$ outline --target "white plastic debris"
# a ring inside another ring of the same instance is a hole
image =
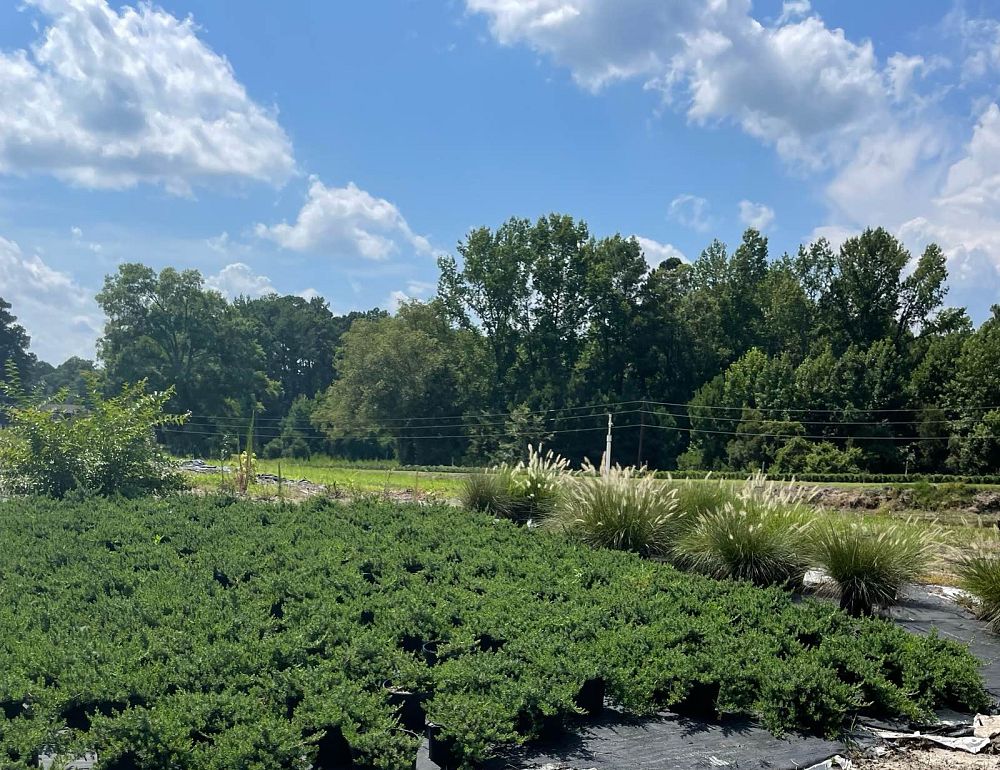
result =
[[[806,770],[851,770],[854,766],[850,759],[836,755],[819,764],[812,766]]]
[[[892,731],[874,730],[874,734],[883,739],[898,742],[912,741],[917,742],[931,742],[950,749],[958,750],[973,754],[977,754],[987,747],[991,745],[991,739],[973,736],[969,737],[948,737],[922,733],[918,731],[911,733],[904,733]]]
[[[975,737],[988,739],[992,741],[1000,735],[1000,716],[994,716],[978,714],[974,717],[973,726],[973,733]]]
[[[54,754],[42,752],[39,756],[38,761],[38,767],[42,770],[92,770],[97,766],[98,756],[95,752],[88,752],[82,757],[64,764],[65,759]]]

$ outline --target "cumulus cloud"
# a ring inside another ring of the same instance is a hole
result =
[[[671,244],[667,243],[661,243],[653,239],[647,238],[640,236],[635,237],[641,248],[648,264],[654,268],[658,266],[663,262],[669,259],[674,258],[679,259],[684,262],[688,262],[687,258],[678,248]]]
[[[766,26],[752,16],[750,0],[679,0],[667,4],[659,0],[539,0],[466,0],[469,10],[487,15],[494,38],[503,44],[525,43],[569,69],[580,84],[595,91],[615,80],[640,77],[648,88],[660,90],[666,99],[684,109],[691,122],[732,121],[747,133],[773,146],[785,158],[810,167],[820,167],[849,152],[850,140],[878,126],[890,102],[889,76],[880,65],[870,41],[852,42],[841,29],[829,29],[805,2],[788,2],[775,26]]]
[[[705,198],[689,194],[681,194],[674,198],[669,205],[668,214],[670,218],[686,227],[702,232],[707,232],[711,226],[709,215],[709,203]]]
[[[103,317],[93,298],[92,292],[81,287],[67,274],[51,268],[37,255],[25,255],[17,243],[0,237],[0,295],[12,305],[12,312],[31,336],[31,350],[43,360],[57,364],[74,355],[86,358],[94,358],[96,341],[102,331]]]
[[[947,107],[941,98],[955,84],[932,82],[930,74],[946,72],[953,65],[943,57],[894,53],[880,60],[870,40],[848,38],[843,30],[829,27],[806,0],[787,0],[773,23],[753,17],[751,0],[507,0],[465,0],[468,11],[485,15],[495,40],[504,45],[525,45],[569,70],[580,85],[595,92],[612,82],[630,79],[656,91],[693,124],[731,123],[774,150],[797,171],[822,181],[830,219],[814,232],[838,241],[868,225],[885,225],[903,236],[914,251],[933,239],[947,251],[952,274],[952,299],[987,308],[1000,293],[1000,108],[977,101],[985,93],[995,100],[996,73],[1000,72],[1000,19],[969,17],[963,4],[956,2],[939,31],[957,44],[958,77],[980,116],[965,149],[957,145],[957,120],[944,114]],[[671,218],[697,230],[707,226],[707,204],[693,196],[681,196],[671,204]],[[741,206],[743,219],[761,223],[774,214]]]
[[[19,174],[47,173],[72,184],[90,188],[127,188],[143,182],[162,185],[174,193],[188,194],[192,186],[223,178],[245,178],[279,184],[295,171],[291,145],[273,112],[252,101],[227,60],[201,41],[192,18],[179,19],[148,3],[115,11],[103,0],[26,0],[46,26],[30,49],[0,51],[0,172]]]
[[[982,111],[965,147],[949,163],[942,161],[948,149],[938,133],[927,127],[902,134],[891,132],[882,137],[869,139],[859,150],[856,160],[837,175],[826,191],[835,217],[839,224],[822,229],[839,233],[878,223],[893,229],[915,253],[933,241],[941,246],[948,258],[952,301],[967,305],[980,319],[1000,294],[1000,105],[990,104]]]
[[[206,285],[229,297],[245,296],[253,298],[278,293],[268,276],[256,274],[250,266],[241,262],[236,262],[225,266],[220,272],[205,279]]]
[[[765,204],[752,202],[748,200],[741,200],[739,203],[739,214],[741,222],[747,226],[752,227],[760,231],[766,230],[773,222],[775,218],[775,213],[773,209]]]
[[[334,257],[357,258],[380,261],[385,260],[407,248],[418,253],[429,254],[432,250],[427,238],[414,233],[396,206],[384,199],[375,197],[351,183],[344,187],[328,187],[315,177],[311,181],[306,201],[293,224],[285,222],[271,226],[256,224],[255,232],[259,237],[273,241],[285,249],[303,252],[324,252]]]

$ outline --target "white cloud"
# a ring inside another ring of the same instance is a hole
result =
[[[103,328],[103,316],[96,304],[91,292],[79,286],[68,274],[50,268],[38,255],[26,256],[15,242],[0,238],[0,295],[12,305],[12,312],[31,336],[31,350],[43,360],[57,364],[74,355],[92,359],[95,354],[95,343]]]
[[[271,226],[258,224],[254,230],[259,237],[271,240],[287,249],[303,252],[324,252],[333,257],[385,260],[398,253],[405,247],[423,255],[433,251],[427,239],[414,233],[396,206],[384,199],[375,197],[351,183],[341,188],[326,186],[315,176],[311,181],[306,202],[301,209],[294,224],[284,222]]]
[[[230,237],[227,231],[224,231],[217,236],[206,239],[205,242],[208,248],[219,253],[224,254],[228,252],[230,243]]]
[[[73,226],[70,230],[72,236],[74,240],[78,240],[82,238],[83,233],[81,228],[77,226]]]
[[[31,48],[0,52],[0,171],[14,174],[47,173],[73,184],[90,188],[127,188],[142,182],[163,185],[172,192],[186,194],[192,186],[221,178],[246,178],[278,184],[295,172],[291,144],[272,111],[253,102],[237,79],[229,62],[201,41],[191,17],[181,20],[148,3],[113,11],[104,0],[26,0],[48,24]]]
[[[297,297],[298,296],[308,301],[317,298],[322,297],[319,291],[315,289],[310,287],[298,293]]]
[[[671,219],[685,226],[700,232],[707,232],[711,226],[709,215],[709,202],[704,198],[690,194],[681,194],[674,198],[669,205],[668,214]]]
[[[641,248],[648,264],[654,268],[667,259],[675,258],[679,259],[683,262],[688,262],[686,256],[676,247],[668,243],[661,243],[655,240],[636,235],[635,237]]]
[[[782,24],[808,15],[811,11],[811,3],[807,0],[784,0],[782,7],[782,12],[778,20],[778,24]]]
[[[406,292],[412,297],[426,297],[436,291],[436,284],[429,282],[417,280],[412,280],[407,283]]]
[[[931,127],[916,129],[907,134],[887,133],[884,137],[868,140],[859,151],[857,159],[835,178],[827,190],[833,217],[840,223],[825,229],[841,232],[879,223],[895,231],[914,252],[920,252],[929,242],[938,242],[948,257],[952,302],[968,305],[974,316],[981,317],[1000,295],[1000,107],[992,103],[982,112],[968,142],[958,158],[949,164],[941,160],[949,149]]]
[[[468,10],[487,16],[493,37],[503,45],[524,44],[570,71],[578,84],[595,91],[614,81],[633,79],[656,91],[695,124],[732,123],[770,147],[798,171],[822,180],[830,219],[814,232],[837,242],[866,226],[883,225],[901,234],[914,252],[933,239],[947,251],[953,277],[951,299],[965,302],[981,314],[1000,293],[1000,108],[982,104],[983,95],[996,100],[996,74],[1000,72],[1000,19],[970,17],[958,2],[938,32],[957,43],[962,88],[930,77],[953,66],[945,57],[894,53],[880,60],[870,39],[849,39],[843,30],[828,27],[806,0],[787,0],[774,23],[754,19],[750,0],[465,0]],[[942,97],[964,93],[980,117],[966,148],[956,145],[960,124]],[[707,204],[692,196],[680,196],[671,206],[671,218],[697,229],[707,226]]]
[[[748,200],[741,200],[739,203],[739,214],[741,222],[749,227],[752,227],[760,231],[766,230],[773,222],[775,217],[775,213],[773,209],[765,204],[752,202]]]
[[[503,44],[525,43],[569,69],[580,84],[594,91],[615,80],[638,78],[684,109],[691,122],[708,123],[721,120],[734,122],[749,134],[775,147],[783,157],[809,167],[818,167],[837,160],[850,150],[851,140],[881,125],[890,101],[889,75],[881,68],[870,41],[852,42],[841,29],[830,29],[802,2],[787,3],[775,26],[765,26],[751,15],[751,0],[678,0],[669,3],[655,0],[465,0],[470,11],[487,14],[494,37]]]
[[[964,4],[956,3],[953,9],[946,17],[943,27],[945,31],[958,40],[962,55],[961,69],[963,80],[970,81],[986,77],[994,71],[1000,70],[1000,19],[986,17],[982,18],[970,17],[965,9]]]
[[[245,296],[253,298],[263,296],[277,292],[270,279],[266,276],[256,274],[246,263],[236,262],[226,266],[218,273],[205,279],[206,285],[229,297]]]
[[[399,309],[401,305],[413,299],[406,293],[400,290],[396,290],[391,292],[386,302],[390,313],[395,314]]]

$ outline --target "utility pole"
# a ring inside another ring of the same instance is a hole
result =
[[[612,431],[613,425],[611,412],[607,414],[608,420],[608,427],[606,441],[606,447],[604,459],[604,466],[603,471],[606,476],[610,473],[611,463],[612,439]]]
[[[643,444],[645,424],[644,418],[645,414],[645,401],[642,401],[640,409],[640,428],[638,440],[637,460],[636,465],[637,469],[642,467]]]

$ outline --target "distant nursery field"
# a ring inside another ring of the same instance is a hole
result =
[[[976,662],[962,647],[937,638],[912,636],[882,620],[850,618],[830,603],[796,602],[783,591],[699,577],[628,554],[577,545],[563,537],[445,506],[393,505],[362,500],[346,506],[323,499],[285,506],[185,495],[131,501],[18,499],[0,505],[0,766],[33,768],[42,749],[74,757],[94,749],[106,768],[253,768],[412,767],[422,706],[446,747],[466,764],[546,731],[562,729],[601,704],[596,692],[633,714],[668,709],[689,715],[747,714],[776,732],[794,729],[833,734],[858,712],[919,717],[942,705],[973,710],[987,705]]]

